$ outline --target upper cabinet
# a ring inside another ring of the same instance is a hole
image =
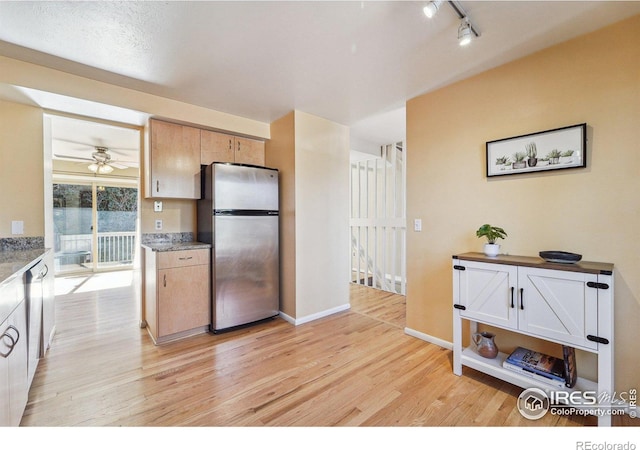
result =
[[[146,173],[145,198],[166,198],[199,199],[201,194],[200,177],[201,165],[208,165],[214,162],[229,162],[261,166],[265,166],[265,143],[261,140],[246,138],[158,120],[150,118],[148,133],[148,151],[146,155]]]
[[[149,140],[145,197],[166,198],[200,199],[200,176],[201,130],[197,128],[151,119],[149,123]]]
[[[201,130],[201,165],[208,165],[214,162],[229,162],[261,166],[265,166],[265,145],[263,141],[254,139],[240,137],[228,134],[205,130]]]

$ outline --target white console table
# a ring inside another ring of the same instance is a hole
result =
[[[614,307],[613,264],[582,261],[574,264],[550,263],[538,257],[516,256],[488,257],[481,253],[466,253],[453,256],[453,373],[462,376],[462,367],[467,366],[526,389],[536,387],[543,390],[596,391],[600,394],[612,395],[614,391]],[[597,354],[597,381],[580,378],[573,388],[559,388],[503,368],[502,363],[508,355],[501,352],[496,359],[488,359],[478,355],[473,345],[464,349],[462,342],[463,320],[469,321],[471,333],[477,332],[478,324],[485,324]],[[598,426],[610,426],[611,415],[602,415],[598,417]],[[610,408],[610,402],[599,403],[599,408]]]

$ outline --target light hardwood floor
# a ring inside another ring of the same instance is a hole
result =
[[[127,281],[115,282],[113,273],[64,280],[69,286],[56,298],[57,332],[52,348],[38,367],[21,426],[349,426],[378,427],[401,426],[578,426],[595,424],[594,417],[562,417],[549,414],[537,421],[526,420],[519,413],[515,405],[520,389],[470,369],[461,378],[452,374],[451,351],[404,334],[404,297],[351,284],[351,310],[295,327],[281,319],[220,335],[203,335],[155,347],[144,329],[140,329],[134,288]],[[616,420],[618,425],[630,425],[631,421]]]

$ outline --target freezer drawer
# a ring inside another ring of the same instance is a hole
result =
[[[215,216],[215,239],[212,268],[214,281],[213,312],[212,322],[214,331],[246,324],[278,315],[279,311],[279,263],[278,216]]]

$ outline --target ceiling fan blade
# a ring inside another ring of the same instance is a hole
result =
[[[75,161],[79,160],[84,161],[91,161],[93,162],[96,161],[92,158],[87,158],[70,155],[54,154],[54,157],[61,159],[73,160]]]
[[[77,145],[84,147],[93,149],[95,146],[91,144],[87,144],[87,143],[70,140],[58,138],[53,138],[54,141],[64,142],[67,143]]]
[[[137,149],[115,148],[108,148],[108,152],[114,155],[118,155],[124,157],[124,158],[128,158],[132,156],[132,154],[138,154],[139,150]]]
[[[117,169],[125,169],[129,168],[129,166],[121,164],[116,162],[111,161],[107,164]]]

